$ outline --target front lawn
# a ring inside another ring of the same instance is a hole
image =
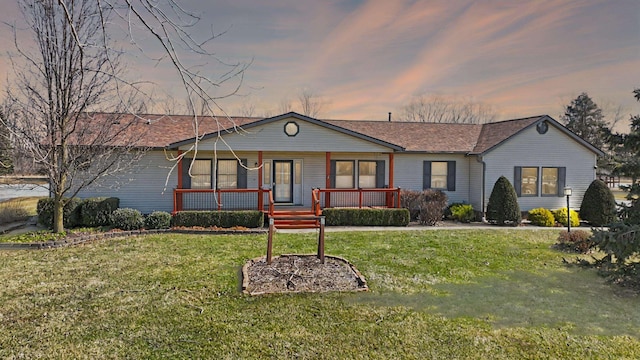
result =
[[[371,292],[250,296],[239,293],[239,269],[248,259],[264,255],[267,235],[188,235],[166,234],[96,242],[83,246],[41,251],[0,251],[0,358],[321,358],[435,358],[519,359],[560,358],[640,358],[640,298],[605,283],[595,272],[562,266],[562,258],[574,257],[551,249],[558,233],[551,230],[462,230],[326,233],[326,253],[349,259],[367,279]],[[273,253],[315,253],[315,234],[276,234]]]

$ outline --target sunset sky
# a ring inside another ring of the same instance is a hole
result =
[[[243,103],[255,106],[255,115],[276,115],[283,99],[288,98],[293,102],[302,89],[307,89],[321,96],[325,104],[320,117],[352,119],[385,119],[389,111],[399,115],[399,108],[414,95],[431,93],[469,98],[490,104],[497,109],[500,119],[546,114],[558,119],[564,106],[582,92],[586,92],[598,103],[607,107],[620,104],[625,105],[627,114],[640,113],[640,108],[630,93],[640,84],[640,0],[523,1],[515,0],[446,1],[356,0],[347,1],[331,0],[230,0],[222,1],[182,0],[184,7],[201,15],[203,23],[194,32],[213,28],[215,32],[227,31],[213,42],[213,49],[220,58],[230,61],[253,62],[246,71],[241,96],[223,100],[221,104],[229,113],[240,112]],[[137,57],[130,66],[139,76],[154,79],[158,89],[164,89],[170,94],[175,84],[168,67]],[[19,14],[13,0],[0,0],[3,9],[0,20],[13,21]],[[4,55],[0,60],[0,73],[5,74],[9,65]],[[0,45],[6,49],[12,43],[4,35]],[[212,77],[219,70],[212,67]]]

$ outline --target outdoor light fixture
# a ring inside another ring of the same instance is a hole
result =
[[[568,225],[567,223],[568,229],[569,234],[571,230],[571,225],[570,206],[570,197],[572,194],[572,188],[570,187],[564,187],[563,192],[566,197],[567,201],[567,217]]]

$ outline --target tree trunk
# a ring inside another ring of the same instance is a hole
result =
[[[66,186],[67,178],[66,173],[61,172],[54,190],[54,206],[53,225],[53,229],[54,233],[59,233],[64,232],[64,200],[63,196],[64,190]],[[65,145],[63,144],[60,149],[62,153],[58,155],[62,157],[62,164],[66,160],[67,154],[67,150]]]
[[[64,232],[64,202],[62,197],[57,194],[54,197],[54,202],[53,225],[53,233],[59,233]]]

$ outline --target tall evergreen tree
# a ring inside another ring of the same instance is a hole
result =
[[[565,112],[562,118],[565,126],[574,133],[586,141],[605,152],[605,156],[599,158],[597,162],[599,173],[610,174],[614,168],[613,153],[612,147],[610,146],[612,134],[607,122],[602,111],[594,101],[590,98],[586,92],[583,92],[565,108]]]
[[[580,137],[598,148],[604,147],[607,143],[610,132],[601,109],[598,106],[584,91],[565,108],[565,113],[562,118],[566,127]]]
[[[633,184],[640,178],[640,114],[631,116],[630,121],[630,130],[628,134],[615,134],[611,139],[611,145],[615,152],[615,165],[614,174],[631,178]],[[640,88],[633,90],[635,99],[640,102]]]

